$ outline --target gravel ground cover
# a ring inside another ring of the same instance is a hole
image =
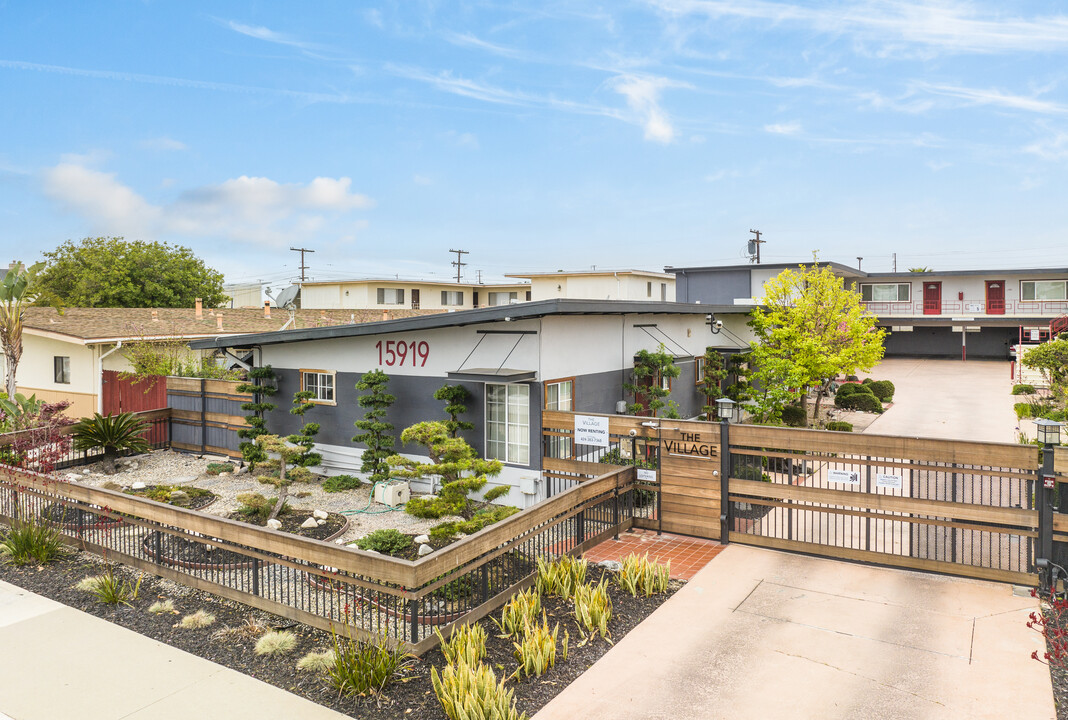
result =
[[[101,574],[106,568],[102,559],[88,553],[78,552],[48,566],[17,567],[0,563],[0,579],[262,680],[355,718],[391,720],[445,720],[430,683],[430,668],[445,664],[438,649],[415,661],[398,682],[388,687],[380,697],[367,699],[342,698],[314,672],[296,670],[297,660],[309,651],[322,651],[331,648],[330,634],[261,611],[121,566],[114,566],[117,575],[142,580],[139,596],[128,605],[111,606],[98,603],[92,596],[73,587],[84,577]],[[548,597],[542,602],[551,626],[558,623],[571,634],[569,657],[541,677],[507,682],[514,691],[518,709],[531,716],[610,649],[610,642],[598,638],[580,646],[581,635],[570,611],[570,604]],[[673,580],[667,594],[648,598],[633,598],[609,584],[614,612],[609,626],[612,642],[618,641],[683,585]],[[511,641],[498,637],[496,628],[488,618],[482,621],[488,635],[486,662],[500,678],[515,670]],[[278,656],[255,655],[254,648],[259,635],[267,629],[285,629],[296,635],[296,647],[289,654]],[[178,626],[181,618],[202,609],[215,616],[215,622],[207,628],[185,629]],[[175,613],[151,614],[147,610],[154,602],[172,600]],[[600,568],[591,568],[592,580],[601,578]],[[72,638],[72,652],[77,650],[77,638]]]
[[[125,489],[138,482],[148,485],[164,484],[178,486],[188,485],[209,490],[217,495],[217,500],[202,512],[227,518],[240,507],[236,496],[245,493],[259,493],[271,498],[277,494],[273,487],[261,483],[247,473],[207,475],[208,463],[225,461],[225,457],[204,457],[164,450],[121,460],[120,471],[112,475],[104,475],[101,463],[59,472],[58,477],[97,487],[116,486]],[[306,512],[302,519],[315,510],[347,515],[350,527],[334,542],[349,543],[377,529],[395,528],[404,533],[418,535],[426,532],[441,520],[426,520],[414,518],[401,510],[392,510],[381,504],[369,503],[371,487],[367,484],[356,490],[333,493],[324,492],[319,482],[293,483],[289,488],[289,505],[295,511]]]

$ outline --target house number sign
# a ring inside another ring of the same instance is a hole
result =
[[[413,367],[424,367],[428,359],[430,347],[427,341],[401,341],[390,340],[384,342],[380,341],[375,344],[378,351],[378,364],[389,366],[404,366],[407,362]]]

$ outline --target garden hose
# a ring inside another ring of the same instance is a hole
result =
[[[403,505],[398,507],[393,507],[385,506],[384,509],[374,510],[370,509],[374,501],[374,496],[376,487],[381,484],[385,484],[385,481],[377,481],[372,485],[367,505],[363,509],[343,510],[339,513],[348,516],[363,514],[368,514],[373,515],[391,512],[403,511]]]

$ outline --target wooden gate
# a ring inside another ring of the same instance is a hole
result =
[[[166,379],[162,376],[147,376],[140,379],[135,376],[111,370],[102,370],[102,386],[103,390],[102,405],[103,415],[113,415],[125,412],[141,412],[167,408],[167,394]]]

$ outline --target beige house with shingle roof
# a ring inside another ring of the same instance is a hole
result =
[[[24,313],[23,353],[17,369],[17,390],[24,395],[34,394],[47,401],[69,400],[72,404],[68,414],[76,419],[102,410],[102,370],[129,371],[131,367],[122,347],[135,342],[182,339],[189,340],[282,330],[368,322],[427,314],[434,311],[398,309],[385,312],[378,310],[297,310],[293,318],[286,311],[268,307],[251,309],[137,308],[66,308],[62,315],[52,308],[30,307]]]

